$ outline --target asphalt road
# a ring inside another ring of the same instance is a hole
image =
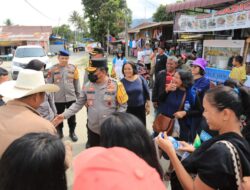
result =
[[[87,140],[87,132],[86,128],[87,114],[86,109],[84,106],[76,115],[77,124],[75,132],[78,137],[78,141],[76,142],[72,142],[73,152],[73,156],[75,156],[85,149],[85,145]],[[83,78],[85,70],[84,69],[88,61],[88,57],[89,57],[87,53],[83,52],[74,53],[72,52],[70,57],[70,61],[69,62],[78,66],[80,77],[80,85],[82,86],[83,82]],[[154,117],[154,111],[152,105],[151,106],[151,111],[149,115],[147,117],[147,128],[150,133],[152,132],[152,125]],[[70,190],[71,189],[73,182],[73,173],[72,168],[67,171],[68,186]],[[63,130],[64,136],[63,140],[70,140],[69,135],[69,130],[66,119],[64,122],[64,126]],[[4,63],[0,66],[3,67],[9,71],[11,70],[11,62],[2,62]],[[165,170],[169,163],[162,159],[161,162],[164,169]],[[53,56],[55,57],[50,58],[50,61],[55,64],[57,63],[57,56]],[[111,61],[113,57],[109,57],[109,61]],[[165,186],[168,186],[167,182]]]

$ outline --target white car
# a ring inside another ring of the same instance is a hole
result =
[[[14,79],[16,79],[18,74],[20,70],[25,68],[28,63],[32,60],[37,59],[45,63],[47,68],[48,65],[50,65],[49,58],[42,47],[40,46],[32,45],[29,45],[25,46],[19,46],[15,51],[15,53],[12,62],[12,67],[11,72],[13,80]]]

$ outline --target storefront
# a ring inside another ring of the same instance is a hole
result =
[[[177,39],[177,43],[179,50],[178,54],[190,54],[193,52],[191,51],[196,51],[198,57],[202,56],[203,47],[203,43],[204,35],[202,34],[180,34],[179,37],[179,39]]]
[[[239,55],[243,56],[244,60],[246,64],[247,74],[250,74],[250,68],[249,64],[250,60],[250,38],[246,39],[242,34],[250,28],[250,0],[248,0],[230,6],[218,11],[215,11],[209,14],[188,15],[180,14],[177,17],[175,21],[174,32],[183,34],[184,33],[190,33],[203,34],[209,32],[214,34],[219,32],[223,33],[224,32],[231,33],[231,36],[225,36],[223,40],[219,40],[215,38],[215,40],[203,40],[203,51],[202,55],[208,62],[208,66],[206,70],[206,76],[210,79],[217,82],[224,82],[228,77],[231,69],[230,60],[231,56]],[[249,75],[245,85],[250,86],[250,79]]]
[[[41,45],[47,52],[49,49],[49,37],[52,32],[52,27],[50,26],[21,26],[15,25],[17,26],[0,26],[0,55],[5,55],[12,54],[12,50],[21,45]]]

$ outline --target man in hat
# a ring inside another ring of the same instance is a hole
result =
[[[6,81],[0,85],[0,93],[2,96],[15,100],[8,101],[6,105],[0,107],[0,147],[0,157],[9,145],[16,139],[28,133],[35,132],[43,132],[47,133],[56,134],[55,127],[48,121],[42,118],[36,110],[44,100],[45,92],[55,92],[59,90],[59,87],[53,84],[45,84],[44,76],[42,71],[36,71],[27,69],[25,70],[21,70],[16,81]]]
[[[58,85],[60,87],[60,91],[54,94],[56,109],[57,109],[57,113],[60,114],[64,112],[65,108],[69,108],[76,100],[79,96],[80,94],[80,90],[79,77],[78,70],[76,66],[72,64],[69,64],[69,52],[65,50],[61,50],[59,53],[58,58],[59,63],[53,66],[50,70],[48,74],[48,82],[51,83]],[[72,116],[68,118],[68,124],[70,131],[70,137],[74,142],[78,140],[78,139],[75,133],[76,121],[75,115],[72,115]],[[62,138],[63,136],[63,123],[61,123],[57,128],[58,135]]]
[[[125,112],[127,107],[126,101],[118,101],[117,97],[117,93],[120,87],[120,83],[118,84],[115,80],[108,76],[107,59],[103,58],[97,59],[92,59],[88,68],[87,67],[89,82],[83,86],[82,91],[80,96],[75,103],[68,108],[65,112],[55,118],[54,122],[59,123],[77,113],[85,104],[88,108],[87,117],[88,138],[87,147],[99,146],[100,140],[100,126],[105,119],[114,112],[118,111],[121,112]],[[126,91],[122,93],[126,94]]]

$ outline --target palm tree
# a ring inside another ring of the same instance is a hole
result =
[[[70,14],[69,22],[71,22],[77,29],[77,26],[78,22],[81,17],[79,13],[77,11],[73,11],[71,15]]]
[[[82,32],[82,33],[86,33],[88,32],[87,25],[85,21],[81,15],[76,11],[73,11],[71,15],[70,14],[69,22],[70,22],[75,26],[76,30]]]

